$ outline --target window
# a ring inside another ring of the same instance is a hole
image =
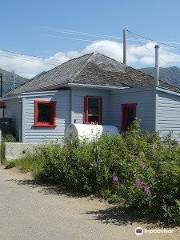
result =
[[[137,104],[133,103],[134,104],[122,104],[122,129],[123,131],[127,131],[131,124],[132,124],[136,117],[136,110]]]
[[[37,127],[48,127],[52,128],[56,127],[56,102],[52,101],[41,101],[35,100],[34,103],[34,126]]]
[[[2,101],[0,101],[0,108],[3,109],[5,108],[5,103]]]
[[[100,97],[91,97],[87,96],[85,97],[84,98],[84,119],[83,123],[86,124],[94,123],[101,124],[102,124],[102,98]]]

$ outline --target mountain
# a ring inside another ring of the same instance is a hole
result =
[[[175,66],[171,67],[163,68],[160,68],[160,79],[163,80],[167,81],[169,83],[178,87],[180,87],[180,68],[179,68]],[[156,70],[152,67],[148,67],[150,68],[145,68],[139,69],[142,71],[150,75],[154,76],[154,71]]]
[[[24,78],[16,74],[12,75],[14,74],[11,72],[5,71],[7,70],[0,69],[0,74],[2,74],[2,89],[3,95],[4,95],[9,92],[15,87],[15,88],[23,84],[27,81],[30,80],[25,78]],[[0,93],[1,91],[1,82],[0,84]]]

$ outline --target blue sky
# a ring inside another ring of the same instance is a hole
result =
[[[113,39],[108,37],[100,38],[87,35],[77,34],[70,34],[69,30],[91,33],[101,35],[110,35],[118,37],[122,37],[122,28],[126,27],[134,32],[156,39],[163,41],[173,41],[180,42],[179,17],[180,1],[176,0],[158,0],[128,0],[124,1],[118,0],[94,0],[88,1],[76,0],[32,0],[28,1],[22,0],[2,0],[1,3],[0,27],[1,31],[0,42],[0,49],[13,51],[23,53],[26,55],[38,55],[41,61],[46,63],[35,66],[35,70],[29,69],[25,62],[24,71],[21,72],[17,66],[20,62],[13,62],[11,54],[10,56],[10,62],[0,58],[0,66],[10,70],[13,68],[19,73],[30,76],[32,70],[32,75],[40,71],[48,68],[47,65],[52,63],[52,58],[54,62],[52,66],[91,50],[97,50],[112,57],[114,56],[112,52],[116,52],[115,57],[119,61],[116,49],[121,50],[121,45],[116,46],[122,40]],[[152,59],[147,59],[149,53],[141,53],[146,50],[139,47],[139,42],[129,42],[130,50],[132,58],[129,62],[130,65],[137,66],[148,66],[152,65]],[[162,55],[168,63],[163,65],[180,65],[180,60],[178,57],[180,50],[166,48],[162,47]],[[146,47],[153,51],[153,45],[145,41],[143,44],[147,44]],[[84,39],[89,41],[80,41],[74,39]],[[135,57],[140,59],[135,60],[133,53],[136,51]],[[175,46],[180,48],[180,44]],[[33,60],[31,58],[29,66]],[[66,31],[66,34],[61,32]]]

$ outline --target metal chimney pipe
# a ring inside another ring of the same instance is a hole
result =
[[[123,64],[126,64],[127,62],[126,49],[127,51],[127,30],[125,29],[123,29]]]
[[[156,86],[159,86],[159,45],[155,45],[155,76]]]

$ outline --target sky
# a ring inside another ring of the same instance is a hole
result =
[[[39,73],[50,69],[74,57],[77,57],[90,52],[97,51],[122,62],[122,28],[128,28],[128,54],[127,58],[128,64],[137,68],[154,66],[154,45],[160,42],[164,42],[175,47],[172,47],[160,44],[160,65],[164,67],[176,65],[180,67],[180,42],[179,19],[180,0],[128,0],[124,1],[120,0],[46,0],[33,0],[29,1],[21,0],[1,0],[0,29],[1,29],[0,40],[0,68],[10,71],[14,70],[19,75],[30,78]],[[134,34],[135,33],[154,40],[152,41],[147,41]]]

